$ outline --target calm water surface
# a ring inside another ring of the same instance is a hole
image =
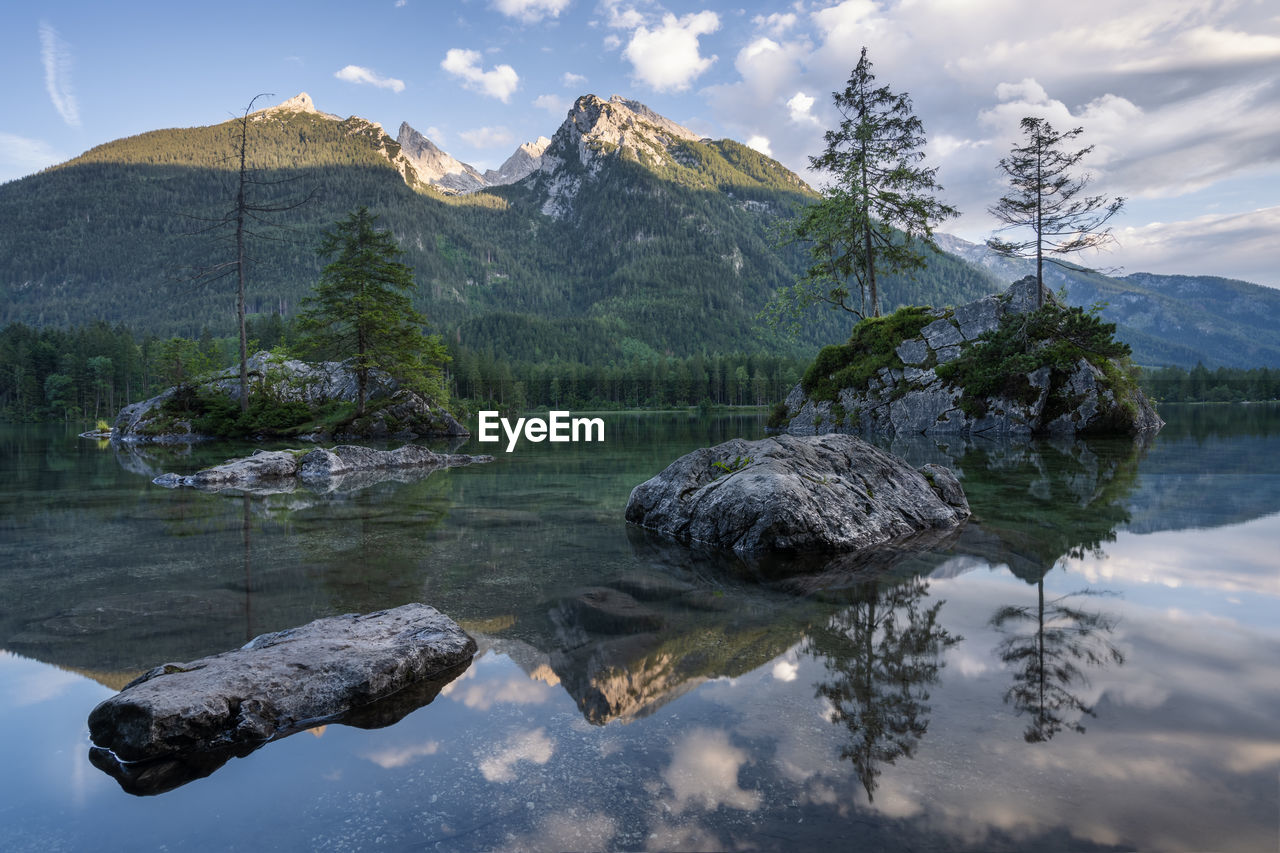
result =
[[[1169,426],[1146,448],[1123,442],[1009,444],[926,440],[889,445],[917,465],[936,460],[960,471],[976,517],[933,551],[878,556],[872,565],[813,565],[797,578],[640,536],[620,520],[629,490],[685,451],[736,436],[762,436],[761,419],[660,414],[608,416],[606,445],[523,445],[493,463],[342,491],[248,495],[161,489],[149,481],[162,471],[190,472],[242,451],[227,445],[181,452],[116,450],[47,428],[0,427],[0,733],[6,771],[0,779],[0,850],[715,849],[1103,850],[1277,850],[1280,831],[1280,407],[1165,407]],[[161,794],[132,794],[88,761],[88,711],[146,668],[235,648],[253,636],[327,615],[428,602],[455,618],[479,641],[479,656],[438,698],[389,727],[365,729],[336,724],[290,736]],[[600,612],[582,593],[640,602],[623,617]]]

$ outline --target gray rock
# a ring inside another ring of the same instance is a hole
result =
[[[985,332],[992,331],[998,328],[1003,306],[1000,300],[995,296],[988,296],[956,308],[954,314],[954,318],[965,341],[972,342]]]
[[[892,403],[890,407],[890,420],[894,433],[900,435],[921,434],[936,430],[939,420],[945,414],[958,408],[958,394],[952,389],[939,386],[907,394]]]
[[[923,364],[927,360],[930,348],[925,341],[918,339],[909,339],[904,341],[897,347],[896,352],[903,363],[910,366]]]
[[[746,554],[770,551],[792,553],[844,551],[876,546],[926,531],[954,526],[968,517],[968,509],[946,503],[917,469],[854,436],[827,435],[811,438],[783,436],[755,441],[738,439],[687,454],[632,491],[626,510],[627,521],[684,541],[693,541]]]
[[[956,475],[948,468],[936,463],[928,463],[919,469],[942,500],[949,505],[961,510],[967,515],[969,511],[967,499]]]
[[[959,345],[965,341],[960,331],[950,319],[939,319],[929,324],[923,328],[921,333],[930,348],[938,350],[944,347]]]
[[[1030,313],[1038,308],[1036,292],[1038,288],[1044,303],[1056,303],[1057,299],[1047,287],[1037,286],[1036,276],[1027,276],[1012,283],[1006,291],[998,297],[1004,305],[1004,312],[1018,314]]]
[[[946,364],[958,358],[962,353],[962,347],[958,345],[950,345],[942,348],[936,351],[936,356],[938,364]]]
[[[264,393],[281,402],[300,402],[313,406],[333,401],[355,401],[358,395],[358,384],[352,361],[311,363],[283,357],[263,351],[246,360],[250,393]],[[422,436],[467,435],[467,430],[442,407],[434,407],[409,389],[399,389],[391,377],[379,371],[372,371],[366,391],[369,403],[391,398],[389,403],[372,413],[368,430],[360,435],[409,438]],[[190,424],[167,416],[161,409],[178,391],[170,387],[156,397],[123,407],[114,424],[113,440],[127,442],[181,443],[205,440],[210,437],[192,433]],[[197,385],[201,393],[220,393],[235,401],[240,399],[239,369],[237,365],[217,373]]]
[[[985,436],[1063,435],[1077,433],[1107,433],[1140,434],[1157,430],[1164,424],[1140,390],[1112,386],[1102,371],[1083,358],[1069,373],[1044,367],[1025,376],[1036,393],[1030,402],[992,397],[977,402],[984,415],[970,414],[960,408],[961,390],[943,384],[934,368],[919,368],[931,350],[939,366],[961,359],[983,332],[997,328],[1002,315],[1035,310],[1036,283],[1033,277],[1016,282],[1002,295],[985,297],[955,309],[951,318],[940,318],[923,327],[920,337],[900,342],[896,351],[906,368],[882,368],[862,387],[839,388],[837,397],[849,416],[839,425],[830,416],[830,403],[806,399],[798,385],[787,397],[788,412],[793,415],[786,432],[795,435],[819,435],[834,431],[902,435],[981,434]],[[1040,292],[1046,303],[1057,303],[1051,293],[1046,288]]]
[[[171,663],[156,667],[95,708],[87,719],[92,742],[125,762],[149,760],[196,751],[253,746],[358,709],[420,682],[469,663],[477,644],[449,618],[424,604],[410,604],[390,610],[323,618],[297,628],[259,636],[240,649],[184,663]]]
[[[388,452],[355,445],[340,445],[331,449],[266,451],[260,450],[248,457],[234,459],[188,476],[166,473],[152,480],[155,484],[173,488],[185,485],[209,492],[232,488],[257,492],[262,489],[269,491],[292,491],[294,479],[324,491],[334,491],[335,483],[360,478],[360,486],[370,485],[383,478],[362,475],[392,472],[402,469],[432,470],[493,461],[493,457],[485,455],[437,454],[424,447],[410,444]]]

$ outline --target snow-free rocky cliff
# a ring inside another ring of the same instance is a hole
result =
[[[982,345],[978,338],[999,328],[1002,316],[1031,313],[1036,307],[1037,279],[1030,277],[1015,282],[1003,294],[988,296],[953,309],[931,309],[933,318],[916,337],[906,338],[896,345],[897,366],[882,367],[864,386],[839,388],[835,399],[816,399],[806,395],[803,384],[796,385],[785,401],[785,431],[796,436],[824,433],[1050,435],[1123,433],[1134,434],[1156,431],[1164,424],[1136,384],[1117,385],[1103,369],[1081,357],[1068,372],[1045,366],[1025,375],[1031,399],[988,398],[966,406],[963,390],[939,378],[936,368],[965,357]],[[1050,291],[1041,290],[1045,301],[1056,301]]]

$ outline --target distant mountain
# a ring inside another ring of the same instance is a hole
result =
[[[1069,303],[1086,306],[1105,301],[1102,317],[1117,324],[1118,336],[1133,348],[1135,362],[1147,365],[1173,365],[1190,368],[1200,361],[1209,367],[1241,367],[1280,366],[1280,290],[1227,278],[1136,273],[1116,278],[1078,268],[1045,264],[1045,282],[1054,290],[1065,287]],[[971,243],[949,235],[939,235],[938,244],[946,251],[987,270],[1005,282],[1035,273],[1034,260],[1001,258],[984,245]]]
[[[539,167],[542,154],[550,141],[545,137],[520,145],[498,170],[487,170],[482,174],[470,165],[455,159],[405,122],[401,124],[397,138],[403,153],[414,166],[421,181],[447,192],[472,192],[488,187],[506,185],[522,179]]]
[[[777,224],[815,196],[802,180],[779,163],[735,141],[704,139],[632,99],[580,97],[551,139],[520,148],[498,172],[502,179],[529,170],[512,183],[465,192],[442,186],[445,176],[475,175],[407,125],[394,140],[375,122],[323,113],[304,95],[251,116],[248,158],[261,182],[250,187],[258,201],[287,201],[315,193],[313,202],[270,219],[284,228],[254,222],[249,283],[250,312],[292,314],[319,276],[319,234],[358,205],[367,205],[395,233],[420,284],[417,306],[451,339],[500,355],[549,362],[609,363],[654,355],[770,350],[800,354],[848,336],[851,316],[820,311],[800,341],[785,340],[758,326],[755,315],[778,288],[790,284],[805,265],[802,247],[777,248]],[[160,336],[232,332],[233,290],[224,283],[198,289],[189,282],[189,270],[227,261],[226,233],[199,233],[226,210],[232,198],[235,121],[204,127],[160,130],[108,143],[39,174],[0,186],[0,322],[69,326],[101,319]],[[944,254],[915,279],[885,282],[885,307],[909,302],[960,303],[1000,287],[990,274]]]

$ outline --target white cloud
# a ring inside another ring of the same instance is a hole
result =
[[[393,747],[365,754],[364,758],[385,769],[392,769],[404,766],[419,758],[437,754],[440,744],[432,739],[421,744],[405,747]]]
[[[445,147],[445,135],[443,131],[437,127],[431,126],[426,129],[425,134],[431,141],[441,147]]]
[[[562,76],[562,84],[566,87],[578,87],[583,85],[588,81],[585,76],[566,71]]]
[[[78,102],[71,88],[71,79],[72,59],[68,45],[64,42],[53,27],[43,21],[39,26],[42,62],[44,66],[46,89],[53,105],[67,125],[77,127],[81,125]]]
[[[692,81],[708,69],[717,57],[704,57],[700,55],[698,37],[715,32],[720,26],[719,15],[708,10],[679,17],[669,14],[664,14],[661,25],[651,30],[645,26],[638,26],[623,53],[632,64],[636,79],[660,92],[681,91],[688,89]]]
[[[537,97],[532,103],[535,107],[545,110],[554,116],[563,118],[570,108],[571,104],[568,100],[559,96],[551,94],[545,94]]]
[[[569,4],[569,0],[494,0],[494,8],[503,14],[526,23],[534,23],[546,17],[556,18]]]
[[[405,83],[401,79],[384,77],[369,68],[353,65],[348,65],[334,73],[334,77],[351,83],[372,85],[376,87],[389,89],[397,93],[402,92],[405,88]]]
[[[759,135],[754,135],[749,137],[746,141],[747,146],[754,149],[767,156],[773,156],[769,138]]]
[[[772,677],[776,680],[784,682],[791,682],[796,680],[798,673],[798,665],[792,661],[779,659],[781,660],[776,661],[771,671]]]
[[[604,10],[606,17],[606,26],[615,29],[634,29],[645,24],[645,17],[632,6],[622,7],[622,0],[603,0],[600,7]]]
[[[554,745],[545,733],[545,729],[541,728],[533,731],[514,734],[499,751],[479,763],[479,768],[486,781],[504,783],[514,781],[516,777],[515,767],[521,760],[544,766],[550,759],[554,751]]]
[[[482,70],[481,65],[482,55],[475,51],[455,48],[447,51],[446,57],[441,63],[441,67],[449,73],[462,79],[465,87],[507,103],[519,85],[519,77],[513,68],[506,64],[498,65],[487,71]]]
[[[0,132],[0,182],[28,175],[69,158],[57,152],[44,141]]]
[[[685,735],[673,747],[673,761],[663,772],[663,778],[675,797],[670,809],[678,814],[690,808],[701,807],[711,812],[722,806],[747,811],[755,810],[761,805],[762,795],[758,790],[744,790],[737,784],[741,766],[747,762],[748,757],[745,751],[731,745],[725,731],[697,728]]]
[[[461,132],[458,135],[469,144],[478,148],[490,148],[508,145],[515,139],[506,127],[498,127],[483,127]]]
[[[622,42],[620,38],[613,34],[608,34],[603,40],[603,46],[608,50],[615,50],[621,46]]]
[[[802,92],[796,92],[796,94],[786,102],[792,122],[801,123],[818,123],[818,118],[812,114],[811,110],[815,102],[814,98]]]
[[[396,0],[394,6],[397,8],[404,8],[407,4],[408,0]]]
[[[767,32],[776,37],[780,37],[797,24],[797,15],[793,13],[773,13],[767,16],[757,15],[751,21],[758,29]]]

